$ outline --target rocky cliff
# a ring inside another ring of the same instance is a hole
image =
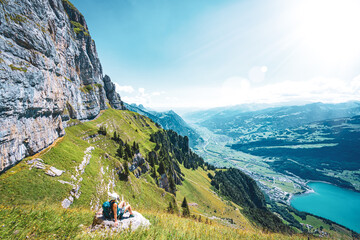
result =
[[[118,109],[124,109],[123,104],[113,84],[108,76],[103,76],[102,67],[98,57],[94,41],[91,37],[85,20],[82,14],[67,0],[0,0],[0,158],[1,162],[0,172],[16,163],[25,157],[33,154],[47,147],[56,139],[65,133],[64,128],[68,120],[73,119],[86,120],[95,118],[101,111],[109,106]]]

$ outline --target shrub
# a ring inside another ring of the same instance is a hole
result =
[[[98,131],[99,134],[106,136],[107,135],[107,131],[105,126],[100,126],[99,130]]]
[[[89,36],[89,33],[87,29],[80,23],[75,21],[71,21],[72,26],[73,24],[73,29],[76,34],[78,34],[82,32],[83,32],[85,36]]]

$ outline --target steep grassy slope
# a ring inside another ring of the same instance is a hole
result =
[[[107,191],[116,191],[126,199],[138,211],[144,214],[152,224],[150,230],[140,230],[133,232],[126,232],[108,237],[116,239],[227,239],[243,238],[248,239],[300,239],[305,237],[296,235],[292,236],[268,233],[263,233],[244,217],[239,210],[241,207],[229,201],[223,199],[211,190],[210,181],[207,174],[214,171],[206,171],[200,168],[193,170],[180,167],[185,176],[184,185],[178,185],[176,199],[179,207],[184,196],[188,198],[192,217],[188,218],[183,218],[176,214],[168,214],[166,208],[175,196],[156,186],[149,172],[142,175],[138,179],[131,173],[129,181],[120,181],[117,172],[125,161],[116,157],[117,144],[111,138],[112,132],[116,130],[120,135],[122,140],[130,142],[135,141],[140,144],[140,151],[144,156],[155,147],[155,143],[150,141],[150,135],[159,130],[151,120],[133,112],[109,109],[105,111],[95,120],[88,122],[72,121],[66,131],[65,137],[57,142],[53,147],[23,161],[0,176],[0,238],[9,239],[21,239],[27,236],[31,239],[71,239],[104,238],[101,232],[89,233],[89,229],[94,212],[107,197]],[[71,184],[78,184],[80,196],[75,199],[69,209],[63,209],[60,204],[64,199],[68,198],[73,187]],[[50,166],[66,171],[59,177],[52,177],[44,174]],[[45,169],[40,169],[28,164],[28,160],[40,158],[44,161]],[[89,163],[82,174],[78,175],[77,170],[86,157],[91,155]],[[106,126],[107,130],[106,136],[97,133],[100,126]],[[72,176],[77,176],[76,182]]]
[[[165,208],[166,203],[162,204],[162,200],[156,201],[165,191],[150,184],[139,180],[132,176],[129,182],[118,181],[115,169],[123,162],[115,157],[117,146],[115,142],[111,140],[111,132],[116,130],[120,134],[123,141],[136,141],[140,146],[140,151],[144,155],[155,146],[149,140],[149,134],[158,130],[156,126],[150,120],[135,113],[127,111],[119,111],[111,109],[103,112],[100,117],[93,121],[81,123],[82,122],[73,122],[74,126],[66,128],[66,136],[51,149],[36,155],[36,157],[40,157],[48,167],[53,166],[66,172],[61,176],[54,178],[44,174],[44,169],[31,168],[27,163],[30,158],[24,160],[19,164],[4,174],[0,176],[1,182],[1,186],[0,193],[2,197],[0,203],[30,203],[48,201],[59,203],[67,196],[72,188],[71,184],[63,184],[58,181],[74,182],[71,176],[76,174],[75,168],[83,161],[84,153],[90,146],[95,147],[91,154],[90,164],[86,166],[85,172],[81,176],[82,178],[80,191],[82,193],[79,198],[75,200],[73,206],[89,206],[96,209],[102,201],[106,199],[107,195],[107,191],[111,191],[115,190],[124,195],[137,197],[137,205],[152,208],[161,206]],[[101,125],[107,126],[108,132],[107,136],[96,133]],[[171,198],[169,194],[165,194],[164,198]],[[154,199],[156,203],[148,205]],[[117,182],[115,188],[113,182]],[[147,189],[151,185],[152,190]],[[158,194],[156,196],[148,194]]]

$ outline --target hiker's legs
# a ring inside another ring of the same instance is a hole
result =
[[[119,208],[123,208],[125,205],[125,201],[121,201],[118,206]]]
[[[130,205],[127,205],[125,208],[125,212],[128,211],[129,211],[130,214],[133,214],[132,209]]]

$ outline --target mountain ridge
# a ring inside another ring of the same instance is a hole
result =
[[[198,142],[202,140],[199,134],[186,122],[176,112],[172,110],[162,112],[158,112],[153,110],[149,110],[142,105],[124,103],[127,109],[139,113],[148,117],[159,124],[165,129],[170,129],[175,131],[179,134],[183,136],[187,136],[190,141],[190,146],[195,146]]]

